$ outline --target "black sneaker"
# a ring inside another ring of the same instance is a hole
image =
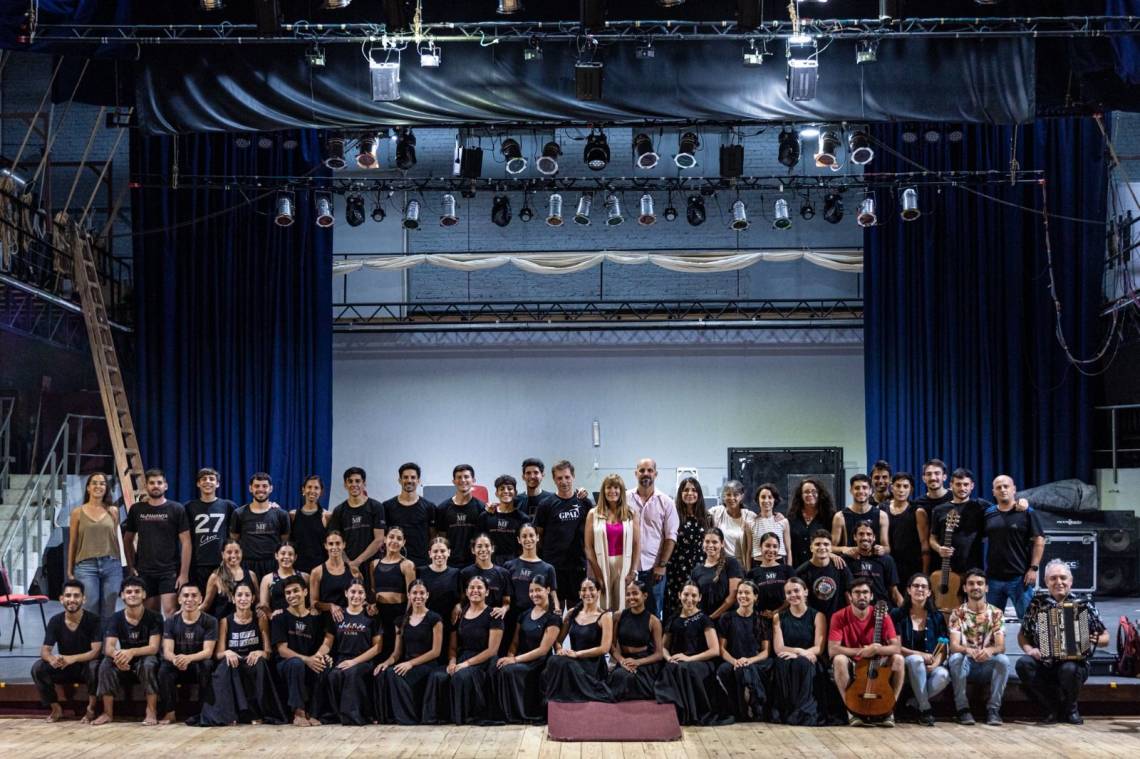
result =
[[[1069,724],[1078,725],[1084,724],[1084,721],[1075,706],[1066,716],[1066,720]]]
[[[975,725],[976,722],[969,709],[960,709],[957,713],[956,718],[957,722],[962,725]]]
[[[920,711],[918,720],[918,724],[925,726],[934,726],[935,722],[934,713],[930,710]]]
[[[1003,725],[1003,721],[998,711],[994,710],[988,710],[987,713],[986,724],[989,726],[999,726]]]
[[[1057,718],[1054,712],[1048,712],[1040,718],[1037,722],[1038,725],[1053,725],[1057,724]]]

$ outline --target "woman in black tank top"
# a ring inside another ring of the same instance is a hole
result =
[[[407,603],[407,589],[415,577],[415,569],[413,563],[403,556],[405,538],[402,528],[393,525],[387,532],[385,539],[386,552],[383,557],[372,562],[372,585],[378,610],[378,617],[382,627],[382,646],[380,656],[381,661],[386,660],[393,651],[395,639],[395,622],[406,613]]]
[[[319,500],[323,492],[323,486],[319,477],[314,475],[307,478],[302,487],[302,494],[304,498],[304,504],[292,513],[291,538],[298,552],[294,567],[300,572],[309,573],[325,559],[324,541],[330,513],[322,508]]]
[[[202,608],[217,620],[223,619],[234,611],[233,594],[239,586],[247,586],[256,592],[256,579],[252,572],[242,566],[242,551],[238,541],[230,539],[225,542],[222,549],[222,564],[211,574],[204,592]]]
[[[772,721],[795,725],[810,725],[823,724],[825,720],[816,698],[817,693],[826,695],[835,691],[827,677],[823,656],[826,622],[822,614],[807,606],[808,590],[806,583],[801,578],[790,578],[785,585],[785,596],[789,606],[775,617],[773,628],[773,650],[776,656],[773,663],[769,700]]]
[[[613,626],[612,614],[600,606],[600,588],[592,578],[586,578],[580,583],[579,603],[566,614],[559,639],[569,635],[570,646],[556,646],[556,655],[547,664],[544,674],[544,691],[548,701],[576,702],[597,701],[611,702],[615,699],[606,682],[605,656],[612,648]]]
[[[414,580],[409,587],[408,593],[410,601],[408,612],[397,623],[397,636],[393,652],[374,669],[377,715],[381,724],[421,725],[423,701],[427,683],[433,673],[441,669],[437,659],[444,647],[442,620],[438,614],[427,607],[428,591],[423,581]]]
[[[518,618],[513,637],[507,648],[507,654],[498,659],[492,677],[500,709],[507,723],[543,724],[547,719],[542,697],[542,675],[561,629],[562,618],[551,609],[551,579],[542,574],[533,578],[528,588],[528,599],[531,604]]]
[[[351,569],[344,557],[344,539],[340,532],[333,530],[326,535],[325,548],[329,558],[313,570],[309,578],[310,595],[314,608],[329,615],[333,621],[338,623],[342,621],[347,602],[345,592],[354,579],[362,579],[359,570]]]
[[[295,567],[296,549],[290,541],[285,541],[276,549],[275,556],[277,566],[275,570],[261,579],[259,596],[258,615],[265,619],[270,619],[284,611],[287,605],[284,595],[284,581],[289,577],[299,574],[307,584],[309,579],[307,574],[298,572]]]
[[[611,653],[615,666],[608,679],[609,686],[616,700],[654,700],[654,684],[663,666],[662,643],[662,627],[659,619],[648,611],[645,605],[649,593],[648,585],[642,580],[636,579],[625,587],[626,608],[618,612],[615,627],[615,638]]]

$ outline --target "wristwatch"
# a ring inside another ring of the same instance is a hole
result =
[[[1030,565],[1029,568],[1032,571],[1038,571],[1039,569],[1039,565],[1035,564],[1034,565]]]

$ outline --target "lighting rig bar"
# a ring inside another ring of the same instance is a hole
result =
[[[407,32],[389,32],[383,23],[317,23],[306,21],[282,24],[279,33],[261,36],[256,25],[234,23],[145,25],[39,24],[22,42],[88,42],[104,45],[118,42],[148,46],[178,44],[358,44],[387,38],[397,44],[430,40],[436,43],[478,43],[484,46],[501,42],[528,43],[571,41],[586,37],[602,42],[658,40],[698,41],[717,40],[784,40],[795,35],[842,39],[909,37],[936,38],[1017,38],[1122,36],[1140,34],[1140,16],[1045,16],[1035,17],[860,19],[801,19],[797,28],[789,21],[767,21],[754,28],[741,28],[735,21],[607,20],[603,29],[586,31],[575,21],[540,22],[504,21],[424,23],[418,35]]]

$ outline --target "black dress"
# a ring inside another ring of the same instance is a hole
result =
[[[445,669],[436,670],[430,677],[424,697],[423,720],[424,724],[437,724],[446,719],[457,725],[470,724],[493,724],[495,720],[495,700],[489,690],[491,670],[495,667],[496,656],[480,664],[467,667],[449,675]],[[493,618],[489,606],[473,619],[460,615],[456,631],[457,641],[457,663],[462,663],[486,650],[489,644],[491,630],[502,630],[502,620]]]
[[[343,573],[339,575],[330,573],[327,562],[322,564],[322,574],[318,584],[319,599],[324,604],[335,604],[343,609],[347,608],[346,592],[354,577],[346,563]]]
[[[794,575],[794,569],[786,564],[778,563],[769,567],[756,565],[748,572],[748,579],[755,583],[759,589],[759,593],[755,606],[756,610],[762,612],[774,612],[785,604],[784,586],[787,579]]]
[[[384,724],[417,725],[422,724],[422,708],[427,684],[432,674],[442,669],[437,660],[416,665],[403,676],[396,673],[394,666],[388,667],[375,678],[377,713],[379,721]],[[399,621],[402,645],[398,663],[408,662],[432,650],[435,625],[442,625],[442,620],[437,613],[429,609],[418,624],[412,625],[406,617]]]
[[[331,652],[334,664],[321,673],[319,688],[321,695],[319,706],[319,720],[325,724],[364,725],[372,721],[372,710],[370,700],[372,660],[364,661],[342,670],[336,666],[346,660],[358,657],[372,646],[373,637],[379,634],[379,626],[375,620],[363,612],[355,614],[349,613],[346,608],[342,622],[333,622],[330,631],[335,635]]]
[[[378,661],[385,661],[391,654],[394,649],[396,623],[407,611],[406,598],[407,584],[402,571],[403,560],[395,562],[377,561],[373,571],[372,586],[375,593],[385,592],[402,594],[402,600],[394,603],[383,603],[377,602],[378,616],[382,631],[381,649]]]
[[[619,665],[610,672],[608,682],[616,701],[637,700],[654,700],[654,685],[665,663],[661,660],[639,666],[632,673]],[[646,608],[638,615],[627,609],[619,612],[615,633],[618,644],[622,650],[623,656],[630,656],[624,649],[645,649],[632,654],[633,658],[642,658],[650,656],[655,652],[654,643],[650,626],[651,613]]]
[[[723,660],[717,668],[717,679],[727,699],[728,710],[740,721],[759,720],[763,717],[766,698],[764,681],[771,666],[770,658],[738,668]],[[745,617],[734,611],[725,615],[718,620],[718,633],[730,655],[738,659],[756,656],[760,653],[767,635],[767,625],[756,610],[749,616]]]
[[[724,717],[717,711],[717,695],[719,688],[716,678],[716,660],[666,662],[655,685],[655,696],[658,703],[670,703],[676,706],[679,721],[686,725],[714,725],[731,723],[731,718]],[[670,622],[667,629],[670,637],[670,653],[682,653],[692,656],[709,650],[704,631],[714,625],[704,612],[699,611],[690,617],[675,616]]]
[[[306,514],[303,508],[298,508],[294,513],[293,521],[290,534],[291,541],[296,549],[296,558],[294,564],[294,569],[300,572],[309,573],[326,558],[324,543],[326,535],[326,528],[323,522],[324,510],[319,508],[311,514]]]
[[[922,560],[925,550],[920,541],[916,521],[916,513],[919,507],[911,501],[904,512],[897,515],[893,514],[889,506],[883,506],[889,521],[888,534],[890,543],[891,555],[895,562],[900,582],[905,584],[912,575],[922,571]]]
[[[807,726],[821,724],[816,695],[817,687],[834,690],[820,661],[813,662],[801,656],[792,659],[774,658],[771,673],[770,717],[772,721],[793,725]],[[785,647],[812,649],[815,645],[815,620],[817,611],[809,606],[803,615],[797,618],[788,609],[779,614],[778,623]]]
[[[549,658],[549,650],[543,656],[528,662],[517,662],[493,671],[492,680],[502,714],[508,723],[521,723],[542,724],[547,720],[542,688],[542,675]],[[533,609],[523,613],[518,622],[516,654],[524,654],[539,647],[547,630],[551,627],[560,629],[562,621],[559,615],[550,611],[543,612],[537,619],[532,618]]]
[[[685,583],[689,581],[693,567],[704,561],[703,536],[707,526],[694,518],[685,518],[678,528],[675,547],[666,568],[666,593],[664,602],[665,612],[661,619],[668,619],[679,613],[680,607],[679,594]]]
[[[444,642],[439,661],[444,667],[448,662],[448,647],[453,627],[453,613],[461,598],[459,581],[460,569],[449,566],[441,572],[437,572],[428,565],[417,568],[417,578],[423,581],[429,593],[427,604],[428,608],[437,613],[444,622]]]
[[[606,682],[606,661],[604,653],[592,658],[572,658],[565,656],[553,656],[547,663],[543,677],[546,701],[569,702],[587,702],[592,701],[611,702],[615,699]],[[603,636],[601,620],[608,612],[602,612],[593,623],[581,624],[577,621],[578,613],[572,616],[569,627],[569,636],[572,650],[580,651],[600,646]]]
[[[700,562],[690,571],[690,579],[697,584],[701,594],[700,607],[705,613],[711,615],[722,605],[728,596],[730,580],[743,578],[743,571],[740,563],[735,557],[726,557],[724,566],[717,577],[717,566],[705,566],[704,560]]]
[[[221,644],[243,658],[237,667],[231,667],[224,658],[215,664],[212,684],[214,699],[213,703],[203,703],[199,719],[200,726],[227,725],[237,722],[262,721],[273,724],[283,722],[285,715],[270,670],[268,657],[262,657],[251,667],[244,659],[250,652],[264,648],[256,614],[249,623],[238,623],[232,614],[226,618],[226,640]]]

